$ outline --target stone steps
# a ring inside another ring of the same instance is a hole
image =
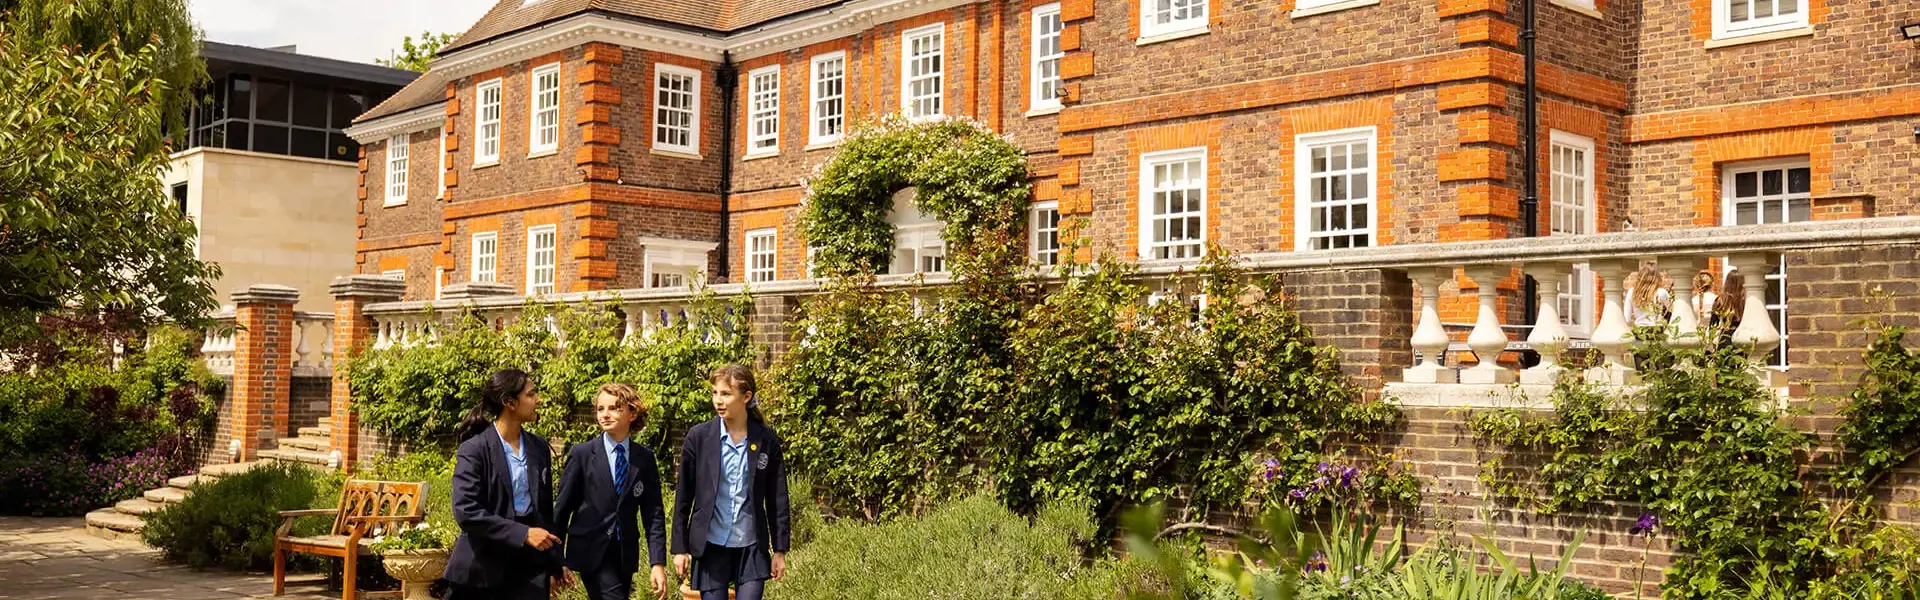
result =
[[[201,469],[200,474],[171,478],[166,486],[144,492],[141,497],[125,500],[111,507],[103,508],[88,513],[85,518],[86,528],[89,534],[104,539],[141,541],[140,531],[144,526],[144,517],[163,508],[168,504],[178,502],[187,497],[191,487],[197,483],[209,483],[223,477],[242,473],[261,463],[257,462],[207,466]]]
[[[330,452],[312,452],[289,448],[282,448],[270,450],[262,450],[257,453],[260,459],[284,462],[290,462],[325,467],[330,461]]]
[[[307,452],[317,452],[323,454],[330,452],[331,448],[331,440],[324,437],[311,437],[303,436],[295,438],[286,438],[278,441],[279,449],[294,449]]]

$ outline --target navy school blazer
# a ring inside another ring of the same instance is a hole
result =
[[[495,429],[490,428],[460,444],[457,452],[452,487],[452,515],[462,531],[453,548],[443,577],[452,583],[468,587],[496,587],[504,583],[503,576],[508,566],[525,564],[530,561],[557,576],[561,572],[560,549],[557,545],[544,552],[533,549],[525,544],[529,526],[514,521],[511,473],[505,453],[505,447]],[[545,439],[531,432],[523,432],[522,449],[526,457],[533,526],[554,532],[552,509],[551,451]]]
[[[720,451],[718,445],[723,426],[719,417],[691,427],[684,441],[673,518],[672,540],[674,553],[702,557],[708,545],[707,536],[716,513],[715,498],[722,483]],[[780,441],[773,429],[761,423],[750,421],[748,427],[747,498],[742,510],[750,510],[756,519],[757,541],[773,552],[784,553],[790,549],[791,527],[787,481]]]
[[[555,516],[559,529],[556,533],[565,541],[564,564],[575,571],[588,572],[600,567],[609,543],[618,543],[618,566],[623,573],[631,574],[639,570],[638,533],[635,528],[636,516],[643,517],[650,565],[664,565],[667,548],[660,476],[655,457],[649,448],[628,439],[627,493],[616,494],[603,435],[575,444],[569,449],[560,484]],[[614,541],[608,533],[615,527],[619,527],[620,539]]]

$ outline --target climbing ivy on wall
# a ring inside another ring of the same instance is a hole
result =
[[[1506,408],[1474,412],[1468,426],[1494,449],[1482,466],[1482,480],[1495,495],[1549,513],[1578,510],[1604,501],[1644,504],[1651,513],[1641,520],[1671,534],[1678,554],[1665,575],[1662,597],[1684,599],[1771,597],[1816,598],[1862,598],[1910,584],[1907,573],[1920,569],[1920,546],[1910,530],[1878,523],[1870,494],[1882,475],[1920,450],[1920,358],[1902,345],[1903,328],[1868,325],[1878,336],[1864,354],[1869,370],[1862,386],[1853,393],[1836,441],[1841,451],[1824,487],[1810,463],[1816,439],[1789,426],[1777,395],[1752,377],[1744,351],[1729,343],[1691,351],[1670,347],[1653,331],[1636,357],[1641,363],[1666,366],[1640,370],[1644,386],[1627,396],[1610,396],[1572,376],[1555,387],[1553,413]]]

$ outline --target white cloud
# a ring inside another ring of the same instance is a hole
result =
[[[209,41],[260,47],[296,45],[298,53],[366,63],[386,57],[400,45],[403,36],[417,36],[423,31],[460,34],[477,22],[495,2],[491,0],[188,0],[189,10]]]

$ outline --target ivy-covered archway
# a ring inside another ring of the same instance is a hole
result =
[[[813,263],[821,275],[830,277],[879,272],[888,262],[894,248],[894,228],[885,218],[893,208],[892,196],[904,188],[918,189],[913,201],[921,211],[943,222],[949,269],[959,278],[979,278],[1004,273],[1019,266],[1024,215],[1032,194],[1024,151],[976,122],[957,118],[913,123],[895,115],[855,129],[840,146],[834,158],[810,177],[800,231],[814,248]]]

